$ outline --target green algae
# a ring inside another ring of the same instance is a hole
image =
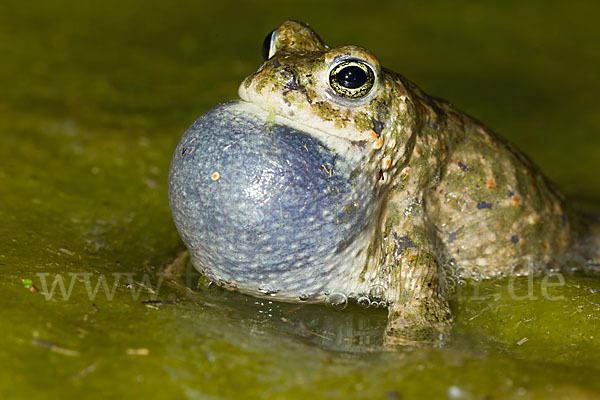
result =
[[[386,312],[352,307],[338,313],[322,307],[276,304],[206,287],[195,289],[197,276],[189,273],[187,285],[172,283],[157,274],[183,250],[167,205],[166,180],[171,153],[184,130],[201,112],[218,103],[236,97],[237,85],[260,63],[260,46],[265,34],[289,17],[309,22],[331,44],[355,43],[371,49],[385,65],[420,84],[427,92],[447,98],[511,140],[531,156],[565,193],[590,210],[600,210],[600,188],[596,176],[600,145],[597,135],[600,119],[594,100],[600,88],[597,7],[592,1],[558,2],[437,2],[384,1],[371,4],[367,14],[361,2],[240,2],[157,4],[145,1],[82,3],[69,0],[24,2],[10,0],[0,3],[0,115],[0,338],[0,398],[123,398],[129,396],[159,398],[515,398],[597,398],[600,392],[598,376],[600,285],[597,278],[566,276],[566,284],[541,290],[544,277],[509,279],[460,286],[453,301],[456,322],[453,342],[445,349],[405,349],[394,352],[380,351]],[[52,298],[46,299],[57,275],[74,288],[67,299],[56,286]],[[103,276],[109,289],[90,296]],[[29,278],[37,291],[24,286]]]

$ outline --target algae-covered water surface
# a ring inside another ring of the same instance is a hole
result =
[[[23,2],[6,0],[0,3],[0,325],[0,398],[248,398],[489,399],[600,398],[600,277],[573,275],[474,282],[461,286],[452,300],[456,321],[452,342],[443,348],[409,348],[383,352],[381,345],[387,312],[351,306],[342,311],[259,300],[215,288],[188,268],[181,282],[163,273],[183,249],[168,208],[166,181],[171,153],[186,127],[207,108],[236,97],[239,82],[258,67],[263,36],[288,18],[309,22],[329,44],[359,44],[372,50],[384,65],[409,77],[430,93],[450,100],[523,148],[570,199],[585,210],[600,212],[600,183],[597,177],[600,154],[600,115],[596,94],[600,92],[599,5],[592,1],[419,2],[415,1],[199,2],[158,3],[143,1],[85,3],[68,0]]]

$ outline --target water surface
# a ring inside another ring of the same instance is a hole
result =
[[[238,83],[260,64],[260,47],[265,34],[289,17],[309,22],[329,44],[361,44],[376,53],[384,65],[409,77],[430,93],[448,99],[522,147],[572,201],[589,210],[600,211],[600,184],[597,177],[600,154],[600,115],[596,94],[600,92],[598,3],[591,1],[460,1],[296,2],[256,1],[183,2],[159,4],[143,1],[85,3],[67,0],[49,2],[4,0],[0,5],[0,331],[0,398],[159,398],[366,398],[370,399],[425,398],[599,398],[598,361],[600,346],[600,284],[598,279],[568,275],[565,284],[542,291],[542,278],[484,282],[463,288],[453,303],[457,320],[453,343],[444,349],[406,349],[395,352],[380,351],[386,311],[350,307],[340,313],[323,307],[276,304],[201,285],[193,291],[198,277],[190,273],[187,286],[161,280],[157,274],[183,250],[168,209],[166,182],[170,155],[186,126],[211,106],[236,97]],[[59,287],[47,298],[58,274],[71,294],[63,297]],[[29,278],[40,291],[32,293],[22,281]]]

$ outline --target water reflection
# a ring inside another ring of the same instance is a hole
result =
[[[384,332],[387,320],[387,309],[364,309],[355,303],[348,303],[346,298],[332,298],[330,308],[323,305],[281,303],[264,299],[259,299],[222,289],[200,274],[188,262],[179,280],[169,280],[169,289],[179,292],[179,296],[183,295],[188,299],[200,305],[208,305],[219,310],[224,316],[248,323],[252,327],[250,333],[258,335],[266,333],[291,336],[305,342],[313,343],[325,349],[356,353],[377,351],[382,349]]]

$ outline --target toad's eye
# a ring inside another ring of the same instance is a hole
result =
[[[371,67],[367,64],[359,60],[346,60],[332,68],[329,75],[329,85],[339,96],[351,99],[358,99],[366,96],[374,86],[375,80],[375,76]]]
[[[263,42],[262,53],[263,58],[265,61],[269,59],[273,54],[274,53],[273,48],[274,40],[276,35],[277,29],[271,31],[265,38]]]

